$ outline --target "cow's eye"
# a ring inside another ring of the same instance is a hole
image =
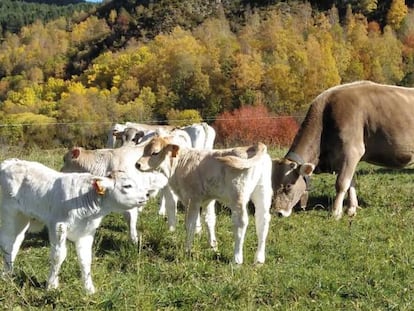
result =
[[[285,192],[290,192],[292,188],[292,184],[286,184],[285,187],[284,191],[285,189]]]
[[[133,185],[128,184],[126,185],[125,185],[122,187],[128,189],[133,187],[131,186]]]
[[[150,155],[154,156],[158,155],[160,152],[159,151],[157,152],[152,152],[152,154]]]

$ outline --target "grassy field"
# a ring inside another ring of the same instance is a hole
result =
[[[232,264],[233,241],[229,210],[218,206],[217,230],[219,253],[209,250],[205,230],[195,241],[192,258],[184,256],[184,239],[183,210],[179,214],[179,223],[176,233],[168,232],[165,220],[158,216],[156,199],[149,203],[138,223],[143,234],[141,246],[136,248],[129,242],[125,223],[121,215],[113,214],[105,218],[96,235],[92,268],[97,294],[90,296],[84,296],[74,246],[69,242],[68,256],[62,267],[60,289],[52,291],[44,290],[49,267],[48,260],[49,249],[46,233],[28,235],[17,257],[13,279],[0,279],[0,309],[9,310],[253,310],[414,310],[414,252],[412,247],[414,218],[413,201],[414,195],[413,170],[397,171],[361,164],[357,172],[357,188],[361,209],[352,221],[347,217],[335,222],[328,214],[333,200],[335,175],[315,175],[312,180],[312,188],[308,210],[295,212],[290,218],[272,218],[267,244],[267,262],[261,266],[252,265],[256,242],[252,208],[245,246],[245,264],[239,267]],[[0,153],[0,160],[10,156],[39,161],[55,168],[60,167],[64,150],[20,152],[3,149]]]

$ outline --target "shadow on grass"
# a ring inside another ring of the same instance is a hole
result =
[[[392,168],[378,167],[375,167],[371,168],[360,168],[355,172],[359,175],[365,175],[380,174],[399,175],[403,174],[408,175],[414,174],[414,169],[412,168],[404,168],[400,169]]]
[[[50,246],[49,242],[48,233],[46,228],[44,228],[41,232],[37,232],[33,233],[34,232],[28,232],[25,236],[25,238],[22,244],[21,249],[31,248],[33,247],[35,248],[48,247]]]
[[[316,196],[312,196],[312,193],[310,193],[306,209],[302,209],[298,203],[294,208],[293,212],[298,213],[304,213],[312,211],[322,211],[331,212],[334,200],[335,199],[331,196],[324,195]],[[359,207],[366,207],[366,203],[362,198],[358,197],[358,201]],[[343,208],[344,206],[344,213],[347,207],[347,201],[345,198]]]
[[[94,256],[101,257],[105,256],[106,255],[110,252],[119,252],[124,245],[125,243],[129,243],[133,245],[132,241],[128,240],[129,241],[124,241],[126,240],[119,237],[117,236],[119,235],[111,234],[110,231],[109,231],[95,236],[94,247]]]
[[[29,284],[32,287],[37,288],[46,289],[46,281],[44,281],[40,282],[37,278],[37,277],[32,275],[28,275],[25,271],[19,269],[15,271],[14,270],[13,280],[17,287],[22,288],[23,288],[25,284]]]

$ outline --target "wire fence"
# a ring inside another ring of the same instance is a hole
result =
[[[111,120],[105,121],[52,122],[44,122],[0,123],[0,145],[20,146],[27,147],[35,146],[44,149],[60,147],[83,146],[89,148],[101,148],[109,146],[111,131],[117,123],[124,127],[128,122],[118,122]],[[295,129],[285,129],[283,133],[278,133],[276,123],[271,122],[275,120],[290,119],[295,120],[297,124],[300,124],[304,117],[303,115],[289,115],[287,116],[241,116],[226,118],[206,117],[201,121],[212,125],[216,130],[216,141],[222,146],[231,146],[237,144],[241,144],[246,145],[259,140],[267,144],[271,144],[283,146],[290,142]],[[133,127],[136,124],[158,125],[177,124],[188,124],[199,123],[188,119],[161,120],[151,119],[133,121],[128,123]]]
[[[79,125],[77,126],[97,125],[97,124],[110,126],[117,123],[124,123],[126,122],[109,121],[83,121],[79,122],[60,122],[20,123],[0,123],[0,128],[5,127],[30,126],[41,126],[64,125]],[[127,121],[127,122],[149,124],[159,125],[177,122],[187,122],[191,123],[192,120],[188,119],[178,119],[162,120],[150,119],[152,120],[144,119],[146,120]],[[304,115],[286,115],[282,116],[255,117],[249,117],[237,118],[237,120],[244,121],[253,120],[284,119],[289,118],[293,118],[297,120],[302,120],[304,117]],[[225,118],[207,117],[202,119],[202,122],[213,123],[216,121],[232,121],[236,119],[232,118]]]

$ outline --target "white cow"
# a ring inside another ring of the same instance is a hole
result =
[[[201,207],[205,208],[210,201],[216,199],[231,206],[235,242],[234,261],[238,264],[243,263],[243,245],[248,222],[247,204],[251,198],[255,206],[256,229],[258,238],[258,247],[255,257],[255,263],[263,263],[265,259],[265,246],[270,220],[270,209],[272,197],[272,186],[271,182],[272,162],[265,145],[261,143],[253,146],[221,150],[200,150],[183,148],[162,137],[155,137],[145,146],[143,155],[137,163],[137,167],[144,171],[159,169],[169,178],[169,184],[180,200],[186,207],[186,228],[187,232],[186,251],[190,252],[194,236],[197,217]],[[210,236],[210,243],[214,248],[217,242],[211,238],[215,228],[207,222]]]
[[[158,131],[161,129],[166,132],[173,130],[176,127],[167,125],[153,125],[141,123],[126,122],[125,124],[121,124],[117,123],[112,126],[108,134],[107,147],[111,148],[115,148],[118,139],[122,137],[122,146],[129,141],[132,141],[135,137],[134,132],[137,133],[142,132],[146,134],[153,131]]]
[[[58,172],[39,163],[15,159],[7,159],[0,164],[0,182],[2,193],[0,239],[0,246],[3,253],[5,274],[10,274],[13,269],[13,263],[29,226],[33,220],[43,223],[47,226],[51,248],[50,258],[51,264],[50,272],[47,282],[47,289],[53,289],[58,287],[58,273],[67,253],[66,239],[73,241],[76,246],[77,255],[79,260],[84,288],[87,293],[95,293],[91,275],[92,247],[95,232],[104,216],[113,211],[122,211],[145,204],[149,195],[149,182],[144,179],[138,184],[133,172],[113,172],[110,177],[100,177],[85,173],[64,173]]]
[[[115,149],[103,149],[87,150],[81,147],[74,147],[64,155],[64,163],[61,169],[62,172],[88,172],[95,175],[101,176],[105,176],[113,170],[117,170],[132,171],[136,170],[135,165],[136,161],[142,156],[143,150],[143,146],[125,146]],[[130,210],[124,211],[124,217],[127,221],[131,240],[138,245],[139,238],[137,230],[137,225],[139,210],[136,206]],[[149,180],[155,196],[156,191],[166,186],[167,180],[162,174],[155,172],[149,175],[142,176],[143,172],[138,172],[135,176],[139,183],[141,178],[145,178]]]
[[[156,133],[157,133],[161,136],[169,135],[173,130],[177,129],[177,127],[166,125],[151,125],[139,123],[126,122],[125,124],[114,124],[111,128],[108,134],[108,139],[107,146],[110,148],[114,148],[118,139],[121,137],[122,145],[128,144],[132,142],[136,144],[145,141]],[[178,128],[184,131],[188,134],[193,148],[200,149],[212,149],[215,141],[216,133],[213,127],[204,122],[196,123],[184,127]]]
[[[213,149],[214,144],[216,136],[215,129],[203,121],[202,123],[195,123],[191,125],[180,128],[189,134],[192,143],[192,147],[196,149]]]

